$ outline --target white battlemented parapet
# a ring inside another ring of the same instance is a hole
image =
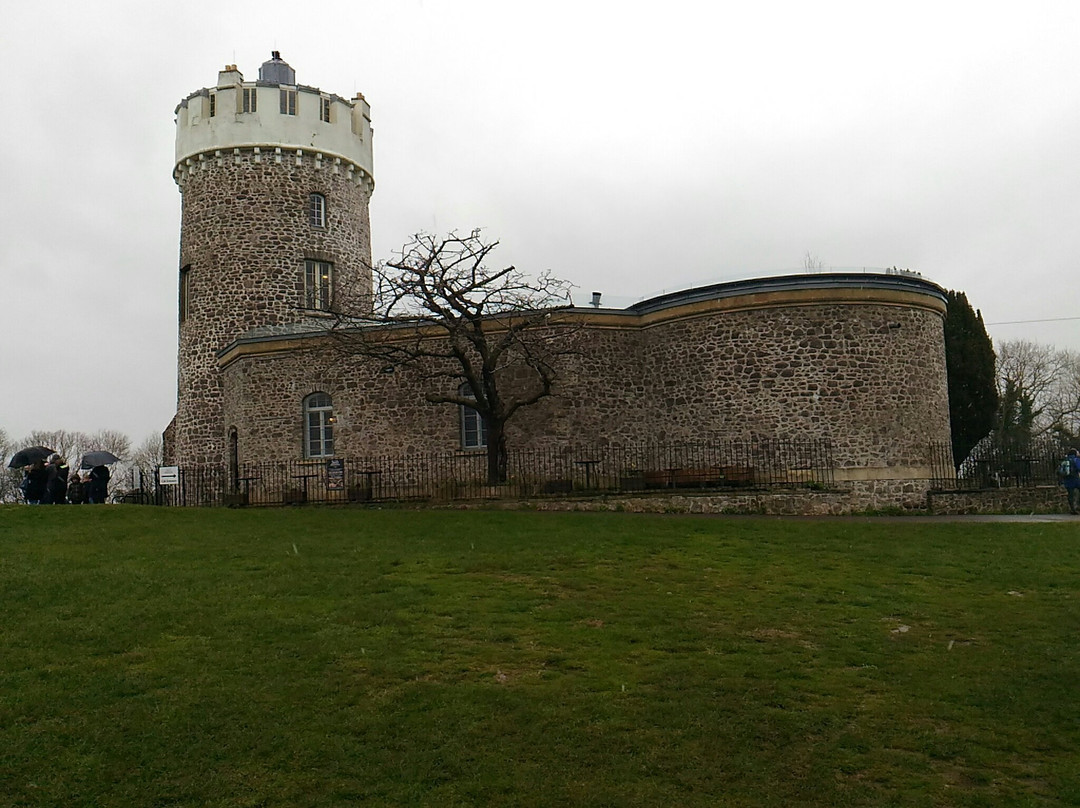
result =
[[[216,86],[196,91],[180,102],[176,110],[175,178],[179,181],[199,160],[214,157],[218,151],[257,150],[263,153],[318,154],[321,161],[340,166],[357,180],[373,187],[373,158],[370,107],[361,93],[351,100],[304,85],[275,83],[282,78],[295,78],[295,73],[274,51],[274,58],[263,65],[259,75],[271,78],[247,83],[235,65],[227,65],[219,74]]]

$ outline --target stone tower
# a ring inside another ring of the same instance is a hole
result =
[[[171,461],[182,465],[221,464],[228,459],[230,425],[224,422],[218,352],[248,334],[318,329],[338,290],[371,291],[369,202],[373,189],[371,110],[361,94],[350,100],[297,83],[295,72],[276,52],[260,67],[258,81],[246,81],[234,64],[219,72],[216,86],[194,92],[178,104],[174,178],[182,194],[179,287],[178,410],[166,442]]]

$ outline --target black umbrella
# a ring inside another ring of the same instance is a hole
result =
[[[49,456],[53,454],[55,450],[42,446],[34,446],[18,451],[11,459],[7,468],[21,468],[25,466],[33,464],[36,460],[47,460]]]
[[[110,465],[119,461],[119,458],[110,452],[102,450],[98,451],[89,452],[83,455],[81,463],[81,469],[91,469],[97,466],[106,465]]]

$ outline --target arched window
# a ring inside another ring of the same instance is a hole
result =
[[[312,227],[324,228],[326,225],[326,199],[321,193],[311,193],[309,197],[309,221]]]
[[[332,398],[327,394],[320,391],[307,396],[304,400],[304,422],[305,456],[310,458],[329,457],[334,455],[333,427],[336,419],[333,414]]]
[[[474,408],[462,405],[460,409],[461,431],[461,442],[462,448],[469,449],[483,448],[487,446],[487,427],[481,415]],[[467,384],[462,384],[458,391],[462,397],[473,398],[472,392]]]

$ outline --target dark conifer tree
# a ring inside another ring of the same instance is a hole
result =
[[[948,307],[944,333],[946,354],[953,457],[957,468],[975,445],[993,430],[998,406],[998,393],[996,383],[996,358],[991,340],[986,331],[981,314],[972,308],[963,292],[947,291]]]

